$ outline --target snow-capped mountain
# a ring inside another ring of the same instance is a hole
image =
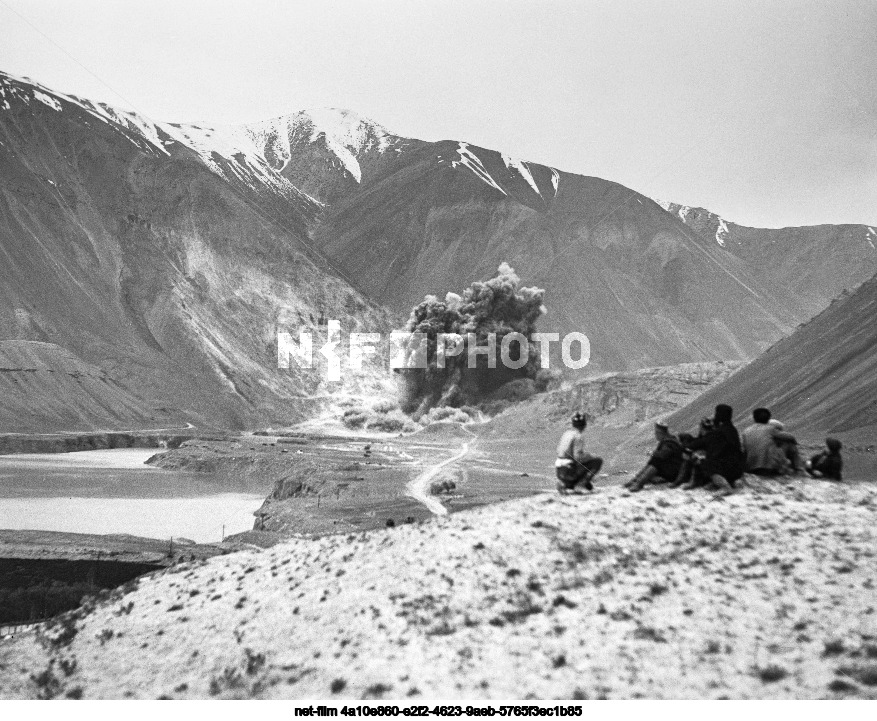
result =
[[[648,198],[610,181],[567,173],[538,163],[516,161],[499,152],[459,141],[443,141],[404,151],[393,165],[352,194],[327,209],[311,237],[375,299],[403,312],[429,293],[440,295],[491,275],[503,260],[511,264],[526,283],[545,288],[548,313],[539,323],[546,331],[586,333],[591,341],[591,371],[643,367],[701,360],[751,359],[807,316],[798,300],[781,287],[766,287],[738,257],[695,233]]]
[[[704,211],[659,204],[614,182],[570,173],[458,140],[431,142],[401,137],[372,121],[343,110],[304,111],[249,126],[168,123],[52,90],[28,80],[0,74],[0,291],[0,339],[54,342],[163,412],[226,426],[288,421],[309,412],[300,397],[320,381],[315,375],[276,372],[273,345],[277,326],[312,322],[321,316],[341,319],[346,327],[376,329],[400,322],[425,294],[455,291],[493,274],[500,263],[509,262],[526,283],[545,288],[548,313],[539,324],[544,331],[586,332],[591,341],[591,364],[585,371],[638,368],[692,361],[750,359],[827,305],[829,298],[873,273],[874,230],[853,225],[772,231],[743,228]]]
[[[207,167],[225,180],[262,194],[267,190],[276,195],[309,220],[317,210],[314,201],[273,170],[245,129],[237,126],[217,126],[158,122],[134,112],[122,110],[106,104],[54,91],[32,81],[0,72],[0,109],[10,113],[25,111],[36,103],[73,118],[87,129],[99,123],[114,131],[144,152],[166,157],[195,157]]]
[[[157,417],[195,420],[199,425],[248,426],[255,422],[289,423],[312,411],[312,404],[299,398],[318,388],[319,375],[302,370],[278,371],[274,346],[278,328],[296,327],[324,316],[341,319],[349,327],[386,325],[386,316],[352,288],[306,236],[320,206],[273,170],[246,135],[206,126],[162,123],[53,91],[25,80],[2,75],[0,87],[0,339],[50,342],[85,362],[142,399]],[[92,426],[95,416],[83,416],[78,429]],[[25,392],[27,385],[15,382],[7,391]]]
[[[739,225],[705,209],[663,201],[656,202],[702,236],[715,239],[716,243],[746,262],[765,283],[791,288],[804,300],[813,313],[818,312],[843,291],[857,286],[877,273],[877,231],[873,226],[851,224],[790,227],[778,229],[756,228]]]
[[[418,145],[421,141],[399,137],[391,133],[384,127],[349,110],[329,109],[308,110],[239,128],[238,132],[250,138],[274,169],[296,187],[324,204],[332,204],[370,180],[385,166],[390,164],[407,148]]]

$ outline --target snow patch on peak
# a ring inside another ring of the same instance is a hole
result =
[[[877,231],[872,227],[868,225],[868,231],[866,235],[866,240],[873,249],[877,249],[874,244],[874,240],[877,240]]]
[[[62,110],[61,104],[54,98],[35,89],[33,92],[34,98],[45,104],[51,108],[59,112]]]
[[[715,238],[717,242],[720,246],[724,247],[726,240],[730,234],[726,221],[723,218],[719,218],[719,226],[715,234]]]
[[[349,110],[329,108],[304,111],[300,114],[309,120],[313,128],[311,139],[315,140],[320,133],[324,134],[326,138],[353,151],[374,150],[384,152],[391,143],[391,135],[385,128],[374,122],[366,119]]]
[[[467,168],[471,171],[480,179],[487,184],[499,191],[504,195],[508,195],[492,177],[485,168],[482,162],[469,148],[469,144],[465,142],[459,142],[457,151],[461,160],[451,162],[451,167],[454,168],[461,165]]]
[[[560,176],[559,171],[552,167],[550,168],[552,175],[551,179],[551,183],[554,189],[554,197],[556,198],[558,192]]]
[[[362,180],[362,171],[358,159],[361,154],[367,152],[383,153],[399,139],[382,126],[349,110],[330,108],[304,110],[304,111],[247,126],[247,132],[254,141],[276,159],[275,167],[281,170],[286,167],[296,146],[303,144],[324,144],[327,150],[336,156],[345,171],[360,184]]]
[[[541,197],[541,193],[533,177],[531,172],[524,161],[518,160],[504,154],[501,154],[502,159],[507,168],[517,172],[524,179],[537,195]]]
[[[666,211],[677,216],[685,223],[689,214],[693,210],[691,207],[682,205],[669,201],[657,199],[653,199],[656,203]]]
[[[666,211],[671,212],[671,207],[675,205],[675,204],[669,201],[664,200],[656,198],[651,199],[662,208]]]

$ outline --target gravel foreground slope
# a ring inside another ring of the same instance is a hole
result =
[[[738,495],[715,501],[707,492],[650,491],[633,496],[618,488],[602,488],[592,495],[562,497],[550,494],[373,533],[290,541],[270,549],[216,557],[144,579],[129,593],[118,592],[52,628],[0,644],[0,696],[135,697],[417,698],[782,697],[877,697],[877,652],[875,531],[877,486],[795,481],[785,484],[751,480]]]

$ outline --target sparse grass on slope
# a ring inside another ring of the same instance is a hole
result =
[[[849,488],[820,482],[754,483],[735,496],[716,502],[706,493],[651,491],[631,496],[616,487],[579,497],[542,496],[385,531],[287,542],[271,549],[216,558],[142,581],[137,589],[103,602],[83,615],[40,635],[0,644],[0,693],[6,696],[171,697],[573,698],[616,697],[874,697],[877,642],[875,615],[875,488],[871,483]]]

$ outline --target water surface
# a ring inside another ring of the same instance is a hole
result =
[[[23,454],[0,456],[0,528],[45,530],[97,534],[123,533],[154,538],[186,538],[199,542],[219,542],[226,535],[252,529],[255,512],[270,490],[270,485],[256,482],[221,480],[209,474],[168,471],[145,465],[145,461],[156,453],[156,449],[110,449],[56,454]]]

